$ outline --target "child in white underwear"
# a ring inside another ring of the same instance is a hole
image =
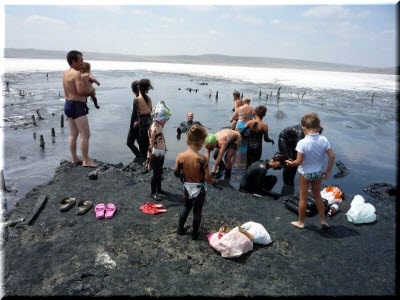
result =
[[[187,136],[186,141],[188,148],[185,152],[179,153],[176,159],[174,175],[180,178],[184,186],[183,190],[184,194],[184,207],[180,214],[177,234],[181,235],[185,234],[184,225],[192,208],[193,208],[193,228],[192,239],[195,240],[199,238],[199,231],[202,215],[202,210],[206,195],[206,189],[205,181],[213,185],[216,185],[210,174],[206,156],[199,154],[198,152],[203,146],[208,133],[202,125],[193,125],[187,132]]]

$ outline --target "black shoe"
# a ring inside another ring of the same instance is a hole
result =
[[[177,235],[185,235],[189,227],[190,226],[185,226],[182,228],[178,228],[177,233]]]
[[[192,236],[192,240],[198,240],[200,236],[199,234],[194,234],[193,232]]]
[[[156,201],[161,201],[162,200],[160,196],[158,196],[155,192],[153,195],[152,193],[150,197]]]

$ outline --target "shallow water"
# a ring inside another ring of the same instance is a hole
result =
[[[324,128],[323,133],[331,143],[337,159],[342,161],[351,172],[345,177],[338,179],[332,177],[339,170],[334,166],[331,178],[323,184],[339,184],[345,192],[353,194],[363,194],[363,188],[372,182],[383,181],[393,184],[397,184],[397,132],[395,91],[384,90],[314,89],[280,85],[253,83],[209,77],[202,77],[141,71],[124,71],[94,71],[94,75],[102,84],[97,90],[98,102],[101,107],[98,111],[89,101],[89,117],[91,136],[89,153],[91,157],[105,162],[129,164],[135,157],[126,145],[126,138],[130,119],[133,96],[130,87],[131,81],[142,78],[150,78],[154,87],[149,94],[154,103],[163,99],[171,110],[172,116],[165,126],[164,131],[168,148],[165,165],[172,168],[177,154],[186,149],[185,133],[179,142],[176,137],[176,129],[180,122],[184,120],[186,112],[193,111],[195,118],[207,127],[209,131],[215,133],[223,127],[230,126],[229,119],[233,102],[232,93],[236,89],[251,97],[253,107],[261,104],[269,107],[265,120],[269,127],[269,136],[274,139],[275,144],[264,143],[262,159],[270,158],[278,149],[278,134],[286,127],[299,123],[303,114],[310,111],[318,112]],[[10,92],[3,94],[4,118],[20,116],[32,116],[38,108],[44,120],[38,121],[38,126],[27,126],[16,130],[8,123],[4,122],[4,168],[7,188],[16,191],[12,199],[8,199],[8,207],[12,208],[17,200],[21,198],[34,187],[47,182],[53,175],[61,160],[70,159],[68,144],[69,127],[65,118],[65,128],[60,128],[60,120],[64,103],[60,99],[59,92],[63,95],[61,80],[62,72],[46,72],[21,72],[4,74],[3,81],[10,81]],[[278,182],[273,190],[279,193],[283,184],[281,171],[269,171],[278,176]],[[234,170],[231,185],[237,189],[240,178],[241,170]],[[45,148],[41,149],[39,145],[40,134],[45,138]],[[55,129],[56,135],[54,144],[51,139],[51,128]],[[189,87],[200,89],[197,93],[184,90]],[[280,101],[276,100],[276,91],[281,87]],[[25,90],[26,96],[22,97],[18,95],[20,89]],[[209,85],[198,85],[206,81]],[[374,92],[374,102],[370,101]],[[279,118],[278,113],[285,115]],[[216,90],[219,97],[215,98]],[[259,94],[260,89],[262,94],[260,99]],[[36,139],[32,138],[36,132]]]

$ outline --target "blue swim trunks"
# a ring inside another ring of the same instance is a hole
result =
[[[317,180],[321,178],[321,171],[317,172],[315,172],[303,174],[302,175],[310,182]]]
[[[66,100],[65,103],[64,107],[64,111],[67,117],[69,118],[76,119],[82,116],[84,116],[88,114],[88,108],[86,103],[84,102],[78,101]]]
[[[236,128],[239,132],[241,132],[242,129],[245,128],[246,121],[239,121],[238,123],[237,121]],[[248,136],[250,133],[250,129],[248,128],[244,133],[245,136]]]

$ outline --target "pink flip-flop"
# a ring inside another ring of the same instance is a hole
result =
[[[105,205],[102,203],[98,204],[95,207],[96,218],[100,219],[105,217]]]
[[[110,219],[113,218],[114,215],[116,211],[116,206],[114,204],[110,203],[106,205],[105,210],[106,210],[105,217],[106,218]]]

